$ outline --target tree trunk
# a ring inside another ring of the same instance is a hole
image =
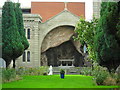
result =
[[[6,67],[7,69],[10,63],[6,61]]]
[[[11,62],[11,60],[5,60],[6,64],[6,68],[9,68],[9,66]]]
[[[13,66],[14,70],[16,65],[15,64],[15,59],[13,59]]]

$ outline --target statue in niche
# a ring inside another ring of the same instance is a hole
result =
[[[85,54],[87,50],[87,49],[86,45],[84,45],[83,50]]]

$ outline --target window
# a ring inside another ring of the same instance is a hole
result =
[[[30,29],[28,29],[27,34],[27,38],[30,39]]]
[[[28,51],[27,54],[27,62],[30,62],[30,51]]]
[[[23,62],[27,61],[26,60],[26,52],[24,52],[23,55]]]

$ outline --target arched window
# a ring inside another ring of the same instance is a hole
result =
[[[30,29],[28,29],[27,32],[27,38],[30,39]]]
[[[24,52],[23,55],[23,62],[27,61],[26,60],[26,52]]]
[[[27,62],[30,62],[30,51],[28,51],[27,54]]]

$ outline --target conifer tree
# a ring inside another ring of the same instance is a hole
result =
[[[101,15],[98,26],[97,31],[96,37],[95,40],[95,45],[96,53],[97,61],[98,61],[100,65],[108,67],[109,70],[114,69],[118,68],[117,67],[120,63],[120,47],[116,37],[117,31],[118,31],[116,27],[117,26],[119,13],[118,12],[118,3],[116,2],[103,2],[101,6]]]
[[[120,0],[118,3],[118,12],[119,14],[117,26],[117,32],[116,36],[118,40],[119,45],[120,47]]]
[[[10,64],[11,60],[16,58],[20,56],[23,52],[24,51],[24,47],[22,43],[21,42],[20,34],[19,34],[16,22],[16,19],[14,10],[14,6],[12,2],[10,0],[9,2],[5,2],[4,6],[3,4],[2,13],[2,57],[6,62],[6,66],[8,66]]]
[[[29,44],[25,36],[24,27],[23,20],[22,11],[20,7],[20,3],[15,3],[15,9],[16,21],[19,33],[21,37],[21,41],[24,46],[24,50],[26,50],[29,46]]]
[[[17,28],[20,35],[22,45],[23,43],[24,49],[25,51],[29,46],[29,44],[25,36],[24,27],[23,22],[22,11],[20,7],[20,3],[14,3],[14,7],[16,20]],[[13,68],[15,68],[15,59],[17,58],[13,58]]]

